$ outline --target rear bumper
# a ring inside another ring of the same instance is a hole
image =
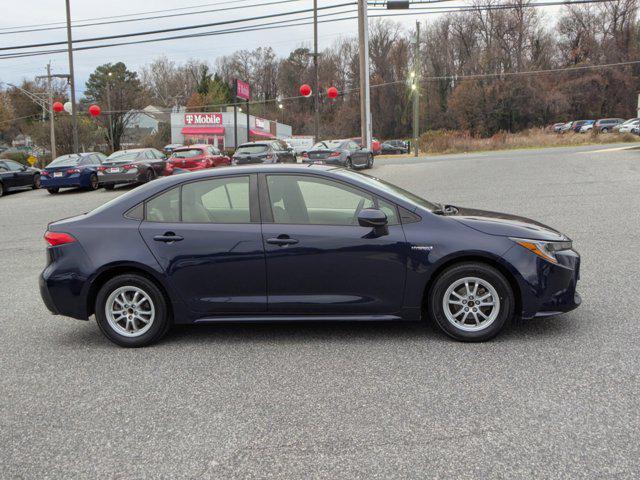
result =
[[[88,181],[85,183],[79,175],[66,178],[54,178],[41,176],[41,188],[49,189],[50,188],[62,188],[81,187],[88,186]]]
[[[126,173],[116,173],[98,172],[98,178],[101,185],[112,184],[118,184],[135,183],[139,182],[140,171],[137,168],[135,171],[131,171]]]

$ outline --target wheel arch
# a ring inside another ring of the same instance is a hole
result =
[[[119,275],[130,274],[135,274],[144,277],[154,283],[164,295],[166,300],[169,313],[173,316],[174,308],[174,302],[168,290],[162,281],[153,273],[143,266],[136,264],[116,264],[107,267],[99,272],[96,276],[90,283],[89,289],[86,298],[87,317],[95,313],[95,304],[98,292],[107,281]]]
[[[507,280],[512,289],[515,302],[514,311],[518,315],[522,310],[522,294],[520,286],[514,274],[504,263],[500,262],[497,258],[475,254],[470,254],[457,257],[451,258],[442,262],[434,271],[427,282],[423,291],[422,306],[423,313],[426,311],[429,295],[436,280],[446,269],[459,264],[475,262],[484,264],[494,268],[500,272]]]

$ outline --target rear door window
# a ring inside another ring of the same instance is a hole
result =
[[[157,222],[174,223],[180,221],[180,187],[176,187],[149,200],[146,204],[146,220],[152,222]]]
[[[251,223],[250,206],[250,185],[248,176],[223,178],[194,182],[182,186],[182,221],[196,223]]]

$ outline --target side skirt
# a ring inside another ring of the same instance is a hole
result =
[[[252,315],[250,316],[221,316],[202,318],[193,321],[197,324],[204,323],[244,323],[267,322],[314,322],[331,321],[360,322],[383,321],[400,321],[404,318],[394,315]]]

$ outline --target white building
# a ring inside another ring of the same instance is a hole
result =
[[[203,143],[215,145],[222,150],[236,147],[234,140],[234,112],[214,112],[196,113],[180,112],[171,114],[171,143],[178,144],[188,144]],[[288,138],[292,136],[292,126],[250,115],[249,124],[250,141],[273,138]],[[238,145],[247,141],[247,117],[245,113],[237,112],[237,131]]]

